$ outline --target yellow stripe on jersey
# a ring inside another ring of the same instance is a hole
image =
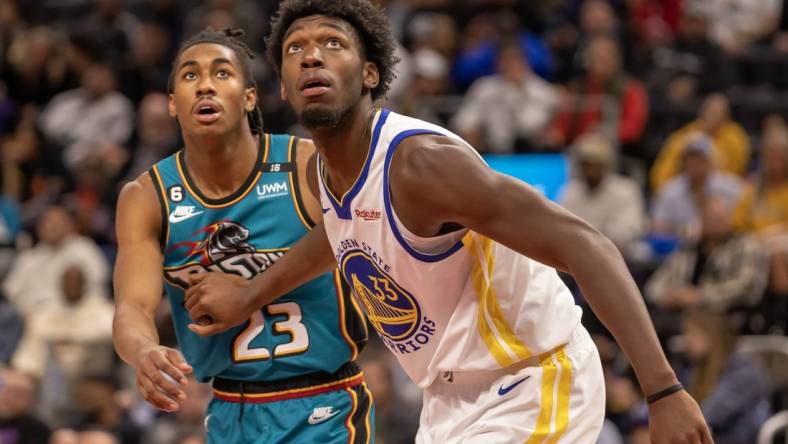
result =
[[[154,164],[152,168],[153,172],[154,185],[158,188],[161,198],[164,204],[165,218],[161,222],[165,233],[163,237],[163,241],[162,250],[164,250],[169,243],[170,229],[168,221],[165,216],[170,214],[169,205],[169,197],[167,191],[164,186],[162,178],[157,165]]]
[[[358,399],[355,393],[352,388],[347,388],[346,386],[345,390],[351,397],[352,406],[351,411],[347,417],[345,424],[349,434],[348,441],[349,444],[354,443],[356,434],[356,430],[353,422],[353,418],[357,410],[358,406]]]
[[[289,178],[292,201],[297,215],[307,230],[311,230],[313,227],[307,220],[304,215],[306,211],[306,207],[302,208],[299,204],[299,196],[296,196],[296,191],[303,192],[295,181],[298,176],[298,164],[292,160],[296,157],[294,151],[298,149],[295,143],[296,137],[291,135],[288,145],[288,163],[291,163],[291,167],[293,170],[288,174]],[[300,203],[304,200],[303,194],[301,194]]]
[[[373,431],[370,419],[374,403],[374,400],[371,392],[364,381],[361,385],[363,388],[369,399],[367,410],[365,417],[365,426],[367,431],[365,444],[369,444]]]
[[[573,367],[571,362],[567,356],[564,347],[560,347],[555,354],[560,365],[561,369],[558,385],[557,405],[555,422],[555,432],[546,443],[553,444],[557,443],[566,430],[568,425],[569,417],[569,401]]]
[[[355,342],[351,337],[347,330],[346,317],[348,308],[346,308],[344,298],[345,295],[343,289],[340,273],[338,269],[334,269],[334,282],[337,299],[339,318],[339,324],[341,333],[351,351],[351,361],[354,361],[358,355],[358,348]]]
[[[551,427],[554,397],[555,380],[558,369],[552,354],[540,355],[540,366],[542,370],[540,409],[534,429],[534,431],[524,444],[541,444],[544,439],[551,433]]]
[[[508,324],[499,305],[492,280],[495,262],[493,249],[494,243],[489,239],[479,235],[480,241],[476,241],[473,233],[469,232],[463,239],[463,243],[477,259],[473,264],[471,272],[472,279],[477,295],[479,307],[478,318],[479,332],[485,344],[492,355],[502,368],[528,358],[532,355],[529,349],[522,343]]]

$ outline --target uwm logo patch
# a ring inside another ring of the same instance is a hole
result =
[[[256,190],[258,199],[267,199],[282,196],[289,194],[288,186],[286,181],[257,185]]]
[[[375,221],[380,219],[382,214],[381,210],[371,209],[355,209],[354,211],[356,217],[366,221]]]

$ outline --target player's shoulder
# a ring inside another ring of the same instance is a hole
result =
[[[424,177],[434,175],[439,172],[452,170],[458,161],[467,160],[475,162],[480,160],[477,154],[467,145],[460,140],[449,136],[438,134],[418,134],[404,139],[399,145],[393,157],[391,167],[391,172],[402,171],[408,171],[415,175]]]
[[[122,186],[118,198],[118,211],[126,204],[141,209],[156,207],[158,204],[158,198],[156,192],[156,186],[149,172],[145,171],[135,179],[128,182]]]
[[[312,139],[302,138],[297,138],[297,143],[296,148],[297,152],[297,156],[301,158],[308,158],[316,153],[316,147]]]

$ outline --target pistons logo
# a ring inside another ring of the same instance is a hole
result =
[[[184,289],[188,288],[190,274],[219,271],[238,275],[249,280],[269,267],[285,253],[286,248],[258,251],[250,242],[250,230],[235,222],[224,220],[209,225],[193,233],[192,237],[200,240],[180,242],[171,246],[167,251],[167,255],[173,255],[189,262],[183,265],[165,269],[165,278],[172,284]]]
[[[203,265],[217,262],[229,256],[253,252],[256,250],[248,243],[249,235],[249,230],[237,223],[230,221],[219,221],[199,230],[195,233],[195,237],[203,233],[207,233],[207,235],[203,240],[194,242],[181,242],[173,245],[168,251],[174,251],[180,249],[188,249],[186,253],[186,257],[199,256]]]
[[[342,271],[346,279],[353,288],[358,299],[365,309],[366,314],[369,321],[381,335],[393,341],[401,341],[410,337],[417,329],[421,316],[421,310],[414,297],[401,288],[374,263],[364,252],[354,251],[344,256],[342,263]]]

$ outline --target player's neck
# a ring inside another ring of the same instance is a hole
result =
[[[244,182],[254,167],[258,157],[259,142],[257,137],[252,134],[245,124],[240,130],[219,136],[197,136],[183,133],[185,144],[185,163],[190,175],[202,193],[211,198],[221,198],[235,192]]]
[[[371,139],[373,108],[371,99],[365,97],[338,127],[310,130],[316,146],[327,169],[329,185],[333,192],[340,195],[344,194],[355,182],[362,168],[367,156]]]

